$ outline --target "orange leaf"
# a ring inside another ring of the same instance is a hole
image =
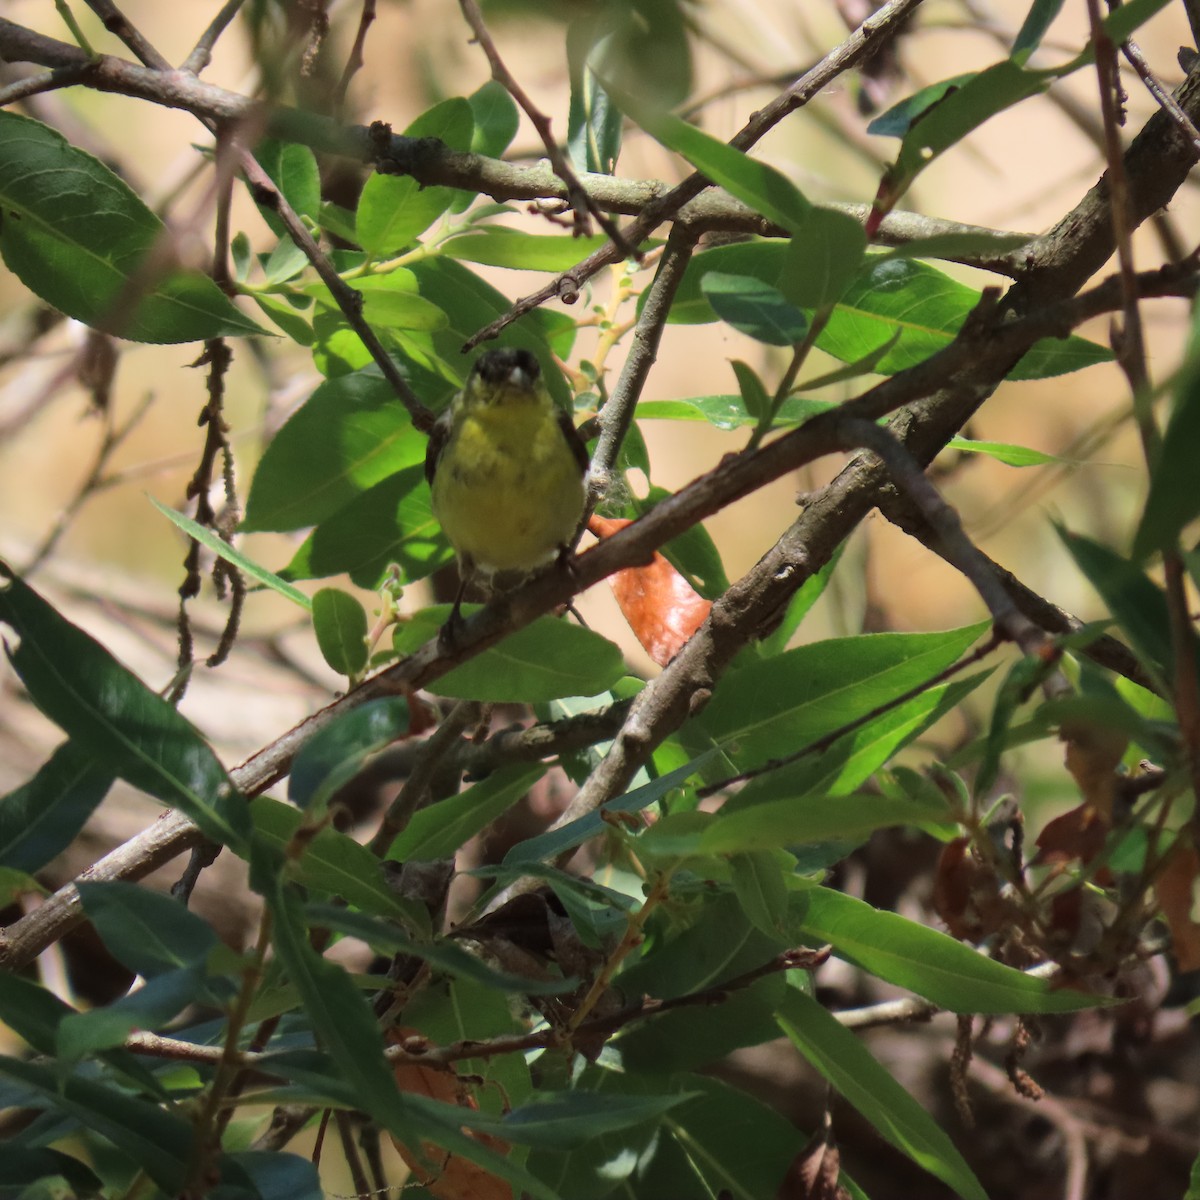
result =
[[[1064,722],[1059,734],[1066,744],[1065,763],[1085,799],[1107,824],[1111,821],[1113,802],[1118,779],[1117,771],[1129,741],[1124,735],[1097,724],[1081,721]]]
[[[1155,884],[1156,897],[1170,929],[1174,951],[1179,971],[1184,972],[1200,969],[1200,924],[1193,919],[1192,914],[1195,897],[1195,883],[1200,870],[1200,854],[1186,838],[1180,838],[1173,846]]]
[[[663,555],[656,552],[647,565],[622,569],[608,578],[615,597],[633,632],[652,659],[661,666],[665,666],[706,619],[711,608],[711,602],[701,597]],[[609,519],[592,515],[587,528],[599,539],[609,536],[631,523],[627,520]]]
[[[393,1137],[393,1144],[415,1178],[438,1200],[512,1200],[511,1184],[497,1178],[472,1161],[428,1143],[422,1143],[419,1153]],[[466,1083],[452,1070],[429,1067],[408,1063],[398,1063],[395,1069],[396,1082],[401,1091],[477,1111],[478,1105]],[[500,1139],[466,1129],[465,1134],[499,1153],[507,1153],[511,1146]],[[396,1044],[405,1044],[411,1039],[423,1040],[420,1034],[411,1029],[396,1028],[388,1032],[388,1039]]]
[[[1084,864],[1091,862],[1102,850],[1109,831],[1109,821],[1092,804],[1085,803],[1047,822],[1036,841],[1039,851],[1034,862],[1049,865],[1064,865],[1076,860]],[[1097,881],[1104,885],[1112,881],[1112,874],[1106,868],[1096,874]]]
[[[992,870],[972,854],[968,837],[959,837],[948,842],[941,852],[935,872],[932,899],[934,909],[953,937],[970,942],[980,942],[1010,921],[1010,915],[1001,895],[1000,885]]]
[[[805,1147],[793,1160],[777,1192],[776,1200],[849,1200],[851,1194],[840,1183],[840,1154],[833,1137],[829,1113],[825,1112],[822,1128],[818,1129]]]

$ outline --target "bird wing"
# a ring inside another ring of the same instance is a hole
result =
[[[569,415],[564,411],[556,407],[555,411],[561,431],[580,469],[581,474],[586,473],[589,466],[589,456],[585,445],[578,433]],[[427,459],[427,474],[429,469]]]
[[[439,461],[446,447],[451,431],[451,421],[450,410],[448,409],[436,420],[428,440],[425,462],[425,476],[428,483],[432,486]]]

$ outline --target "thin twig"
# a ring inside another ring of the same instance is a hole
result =
[[[308,739],[351,708],[407,685],[420,686],[617,569],[646,559],[652,549],[734,500],[827,451],[834,445],[831,428],[817,420],[764,446],[750,461],[738,455],[693,482],[632,525],[573,560],[573,573],[549,572],[514,591],[503,606],[489,605],[465,623],[463,642],[452,655],[440,655],[434,643],[378,675],[275,740],[230,774],[241,793],[255,796],[283,776],[294,755]],[[809,503],[801,517],[760,562],[717,603],[710,618],[666,669],[639,693],[607,756],[560,820],[575,820],[620,792],[660,741],[705,703],[716,681],[763,622],[793,595],[875,504],[883,475],[855,461]],[[1025,317],[970,330],[927,362],[898,374],[864,394],[858,416],[873,417],[925,395],[919,419],[900,423],[920,462],[927,462],[982,404],[1029,346],[1041,336],[1060,336],[1084,310],[1070,297],[1112,254],[1110,195],[1102,185],[1093,189],[1048,232],[1025,249],[1024,281],[1012,292],[1010,308]],[[1136,219],[1143,220],[1167,203],[1182,184],[1193,162],[1160,112],[1150,120],[1127,154]],[[201,840],[196,825],[174,812],[92,866],[81,878],[137,880]],[[18,969],[82,919],[77,889],[70,883],[0,934],[0,967]],[[18,57],[62,55],[78,63],[80,51],[0,20],[0,52],[15,46]],[[1180,102],[1194,118],[1200,114],[1200,79],[1192,76],[1179,91]],[[121,78],[147,81],[131,64]],[[195,90],[180,107],[198,103]],[[228,113],[245,114],[241,100]],[[164,82],[156,77],[155,97]]]
[[[170,72],[173,66],[159,53],[111,0],[86,0],[87,5],[101,20],[105,28],[123,42],[132,53],[146,66],[157,71]]]
[[[868,421],[850,420],[845,423],[845,432],[854,444],[868,448],[883,461],[892,479],[917,507],[942,541],[941,555],[967,577],[987,606],[999,630],[1029,655],[1043,655],[1050,651],[1046,635],[1022,614],[991,571],[986,559],[966,534],[956,511],[948,504],[891,431]]]
[[[19,79],[0,89],[0,108],[39,94],[83,83],[87,78],[91,65],[86,63],[77,66],[59,67]]]
[[[803,106],[836,78],[859,63],[866,54],[874,52],[918,8],[922,0],[892,0],[780,96],[756,112],[728,144],[742,151],[749,149],[788,114]],[[507,326],[547,300],[562,295],[565,288],[575,295],[589,278],[623,257],[610,242],[534,293],[517,301],[507,312],[472,335],[466,345],[467,350],[498,335]],[[711,184],[700,172],[695,172],[671,190],[647,202],[639,217],[622,231],[625,242],[635,246]]]
[[[650,370],[655,361],[668,313],[695,247],[695,235],[677,222],[673,227],[635,328],[632,344],[613,392],[599,415],[600,434],[589,470],[589,489],[593,503],[605,494],[610,484],[613,470]]]
[[[354,76],[365,64],[365,42],[369,28],[376,18],[376,0],[362,0],[359,21],[353,45],[335,92],[335,102],[339,109],[344,103],[351,82]]]
[[[478,718],[478,704],[464,700],[456,703],[432,735],[421,744],[421,752],[401,790],[384,815],[376,832],[367,844],[372,853],[382,858],[394,840],[403,830],[418,807],[427,800],[433,779],[448,757],[460,742],[464,731]]]
[[[362,341],[386,380],[409,412],[416,428],[428,433],[434,422],[433,415],[415,394],[394,361],[362,314],[363,296],[343,280],[292,207],[249,150],[242,148],[240,152],[241,165],[258,201],[271,208],[279,217],[292,239],[305,255],[331,294],[351,328]]]
[[[211,63],[211,52],[216,42],[244,4],[246,0],[227,0],[201,35],[194,47],[179,69],[197,76]]]
[[[1113,331],[1114,349],[1132,388],[1135,414],[1147,462],[1152,471],[1158,457],[1160,437],[1154,418],[1146,369],[1144,342],[1132,242],[1133,223],[1119,129],[1120,119],[1117,104],[1117,90],[1120,86],[1115,48],[1104,29],[1098,0],[1087,0],[1104,128],[1109,187],[1112,195],[1111,218],[1123,294],[1123,328]]]
[[[562,180],[567,189],[569,202],[575,217],[577,235],[590,235],[589,217],[596,220],[621,258],[638,258],[637,245],[629,243],[613,220],[600,209],[582,186],[553,135],[550,119],[539,109],[505,65],[487,28],[476,0],[460,0],[461,10],[478,43],[488,59],[493,79],[504,87],[529,118],[541,140],[554,173]]]
[[[697,789],[696,796],[702,799],[719,793],[733,786],[781,769],[806,757],[823,753],[838,741],[887,713],[949,680],[984,659],[1000,646],[1003,639],[993,633],[985,643],[932,677],[916,685],[899,695],[882,703],[863,715],[842,725],[792,753],[768,760],[757,766]]]
[[[1137,44],[1127,40],[1121,47],[1122,53],[1137,73],[1152,96],[1200,156],[1200,132],[1175,99],[1162,85],[1154,74]]]
[[[29,575],[36,571],[53,552],[63,534],[85,503],[99,491],[104,489],[104,471],[114,453],[139,424],[154,401],[155,394],[146,393],[125,422],[115,427],[108,414],[103,417],[106,423],[104,433],[92,466],[72,497],[61,508],[51,528],[26,565],[24,574]]]

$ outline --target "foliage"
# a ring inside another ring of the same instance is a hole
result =
[[[727,143],[676,113],[693,88],[696,12],[675,0],[632,0],[577,14],[561,32],[572,91],[550,168],[503,161],[530,102],[505,69],[470,95],[447,94],[398,134],[354,125],[344,103],[375,7],[340,81],[329,74],[336,50],[285,5],[255,3],[206,41],[248,36],[265,83],[261,105],[202,82],[203,53],[176,74],[109,3],[92,12],[144,65],[94,57],[73,15],[82,50],[0,22],[0,57],[50,70],[38,85],[9,84],[5,103],[74,83],[191,111],[209,140],[199,160],[222,214],[210,272],[186,265],[175,215],[164,221],[112,168],[40,119],[0,110],[0,255],[21,285],[110,344],[201,342],[207,443],[184,513],[152,503],[191,540],[184,600],[197,594],[202,546],[233,608],[216,660],[237,652],[239,617],[269,591],[292,602],[347,691],[238,769],[226,769],[204,732],[179,710],[194,637],[181,618],[182,676],[164,697],[61,610],[69,605],[5,567],[0,608],[11,663],[29,699],[67,738],[33,777],[0,800],[0,865],[7,896],[29,895],[119,780],[178,812],[153,863],[201,843],[241,859],[262,912],[251,946],[234,952],[187,905],[194,872],[168,898],[136,883],[153,864],[143,848],[10,924],[0,945],[0,1018],[19,1042],[0,1062],[5,1124],[0,1195],[320,1196],[324,1181],[288,1142],[331,1111],[358,1191],[399,1184],[359,1160],[347,1115],[388,1135],[424,1196],[769,1198],[864,1193],[844,1175],[809,1191],[807,1135],[756,1097],[705,1072],[733,1051],[783,1038],[896,1150],[966,1200],[989,1194],[949,1129],[896,1082],[855,1031],[884,1010],[840,1008],[816,990],[828,955],[909,995],[898,1015],[960,1014],[959,1089],[972,1016],[1072,1014],[1131,999],[1139,962],[1171,946],[1179,970],[1200,969],[1194,786],[1200,775],[1200,654],[1187,600],[1200,568],[1187,536],[1200,508],[1188,470],[1196,439],[1200,334],[1194,329],[1161,419],[1136,331],[1146,297],[1195,293],[1196,259],[1080,289],[1131,233],[1110,211],[1112,186],[1037,239],[894,211],[934,159],[968,152],[982,123],[1098,61],[1165,5],[1138,0],[1112,13],[1056,67],[1029,65],[1061,7],[1038,0],[993,67],[909,92],[870,127],[898,140],[874,195],[820,203],[751,151],[765,131],[885,45],[920,39],[918,0],[894,2]],[[590,437],[598,545],[466,612],[457,637],[437,636],[449,610],[402,594],[452,563],[422,468],[429,425],[455,394],[488,330],[537,355],[551,393]],[[946,448],[1015,469],[1073,465],[1041,449],[963,435],[976,410],[1005,382],[1044,380],[1113,361],[1113,351],[1072,331],[1090,316],[1122,311],[1117,351],[1145,447],[1146,504],[1113,545],[1063,527],[1062,552],[1104,601],[1105,624],[1072,622],[981,554],[923,470]],[[987,618],[954,630],[810,637],[804,621],[841,574],[841,545],[874,506],[968,578]],[[239,526],[225,397],[229,352],[304,355],[322,378],[268,442],[251,478]],[[824,454],[863,452],[799,513],[758,565],[732,586],[704,519]],[[839,866],[882,829],[940,843],[928,925],[845,893]],[[572,785],[562,817],[477,867],[483,894],[450,928],[446,889],[467,845],[517,810],[554,764]],[[82,920],[140,986],[93,1008],[43,987],[36,956]],[[724,391],[667,401],[644,390],[656,350],[687,325],[711,325],[739,349]],[[744,451],[696,469],[693,483],[640,501],[634,474],[655,475],[639,422],[743,431]],[[1160,207],[1183,181],[1192,153],[1159,114],[1125,164],[1124,225]],[[1018,745],[1061,739],[1078,808],[1023,832]],[[609,575],[636,637],[664,670],[641,678],[614,641],[554,614]],[[342,797],[394,753],[404,753],[403,786],[360,838],[340,818]],[[654,140],[684,184],[638,191],[615,176],[624,143]],[[587,297],[578,312],[514,301],[492,267],[547,275],[542,299]],[[983,727],[939,757],[927,734],[968,703]],[[290,560],[263,564],[234,541],[262,531],[296,536]],[[489,704],[520,705],[522,728],[483,733]],[[358,944],[378,957],[366,975],[326,951]],[[256,206],[244,231],[226,224],[231,191]],[[946,262],[994,272],[981,289]],[[1179,101],[1194,121],[1200,106],[1190,80]],[[626,368],[609,383],[616,347],[629,346]],[[263,794],[287,775],[287,801]],[[330,180],[356,165],[350,190]]]

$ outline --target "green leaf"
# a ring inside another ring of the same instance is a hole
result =
[[[716,1079],[695,1075],[674,1077],[674,1086],[700,1092],[701,1097],[665,1115],[662,1126],[663,1135],[645,1157],[650,1161],[639,1165],[639,1196],[670,1196],[674,1200],[709,1200],[718,1194],[734,1200],[763,1200],[776,1195],[791,1162],[803,1148],[805,1138],[778,1109]]]
[[[373,368],[324,382],[278,432],[264,454],[255,473],[241,527],[245,531],[288,531],[316,524],[337,512],[362,492],[401,469],[424,461],[427,439],[413,428],[409,416],[389,386]]]
[[[580,985],[576,978],[532,978],[518,973],[497,969],[447,938],[430,941],[417,941],[405,936],[388,920],[375,918],[337,906],[325,904],[308,904],[305,914],[312,925],[353,937],[380,951],[410,955],[428,963],[435,969],[470,981],[482,987],[518,995],[551,995],[573,990]]]
[[[259,1200],[324,1200],[325,1194],[322,1188],[317,1167],[309,1160],[296,1154],[286,1152],[245,1150],[223,1156],[223,1165],[231,1165],[246,1172]]]
[[[946,1184],[966,1200],[988,1200],[986,1192],[943,1129],[875,1059],[852,1032],[844,1028],[818,1002],[795,988],[789,988],[779,1013],[779,1025],[802,1055],[872,1124],[885,1140]]]
[[[195,728],[172,707],[149,689],[87,634],[61,617],[44,599],[0,565],[0,577],[9,581],[0,594],[0,619],[11,626],[21,641],[8,655],[38,708],[69,734],[81,753],[89,754],[98,765],[166,803],[182,809],[211,839],[236,849],[244,847],[250,828],[248,809],[209,746]]]
[[[878,257],[882,259],[908,258],[961,259],[970,256],[992,255],[998,257],[1029,244],[1030,236],[1025,234],[1009,234],[983,229],[976,231],[949,232],[916,239],[890,249]]]
[[[463,265],[442,255],[411,263],[410,268],[417,278],[421,294],[442,309],[450,319],[450,327],[433,335],[434,347],[444,360],[465,375],[470,365],[461,354],[462,343],[478,330],[509,310],[511,306],[510,300]],[[505,331],[505,344],[534,352],[542,367],[543,379],[556,402],[568,407],[572,398],[561,371],[554,366],[552,349],[543,325],[534,313]]]
[[[423,808],[414,814],[405,830],[395,839],[387,856],[401,861],[416,860],[432,860],[449,857],[526,795],[548,769],[544,764],[508,766],[497,771],[460,793]]]
[[[72,1116],[86,1128],[109,1140],[166,1193],[176,1195],[183,1186],[191,1159],[193,1135],[193,1124],[182,1117],[167,1113],[155,1105],[107,1085],[76,1076],[63,1077],[51,1067],[0,1056],[0,1075],[42,1094],[56,1109]]]
[[[869,370],[888,376],[924,360],[950,343],[979,299],[979,293],[926,263],[873,253],[865,258],[860,273],[841,298],[815,345],[847,364],[871,363]],[[711,271],[752,276],[774,286],[780,281],[789,249],[779,242],[753,241],[710,249],[692,257],[671,308],[669,320],[675,323],[707,323],[717,317],[703,293],[702,280]],[[1013,379],[1044,378],[1112,359],[1109,349],[1073,336],[1065,340],[1045,339],[1035,344],[1008,376]]]
[[[710,751],[686,764],[638,788],[604,803],[599,809],[556,829],[523,841],[512,847],[505,856],[504,863],[508,865],[552,859],[606,830],[605,814],[637,812],[662,799],[700,771],[715,753]]]
[[[168,248],[165,226],[131,189],[96,158],[70,145],[60,134],[37,121],[6,111],[0,113],[0,251],[8,267],[36,294],[63,313],[93,327],[138,342],[173,343],[265,332],[240,312],[207,276],[170,267],[169,258],[159,266],[159,255]]]
[[[432,332],[447,328],[448,318],[442,310],[410,289],[406,282],[411,272],[397,270],[388,274],[375,275],[356,281],[355,289],[363,296],[362,314],[368,324],[378,332],[414,331],[419,332]],[[345,322],[340,307],[324,303],[324,307],[334,312],[335,319]]]
[[[380,860],[364,846],[349,836],[324,825],[314,836],[305,840],[304,855],[291,867],[300,883],[341,898],[365,911],[399,921],[409,928],[421,929],[422,919],[414,914],[414,906],[397,897],[386,884]],[[264,796],[254,798],[250,805],[256,837],[280,854],[304,821],[304,814],[290,805]]]
[[[607,1095],[593,1091],[577,1090],[568,1092],[542,1093],[537,1100],[522,1105],[495,1122],[490,1131],[508,1140],[545,1149],[569,1150],[578,1147],[592,1138],[655,1121],[663,1114],[692,1098],[696,1093],[680,1091],[670,1095],[647,1095],[631,1096]]]
[[[325,801],[359,773],[368,756],[408,736],[411,717],[408,701],[401,695],[368,702],[343,714],[306,741],[293,762],[289,776],[288,797],[299,809],[309,808],[314,802]]]
[[[1018,467],[1036,466],[1060,463],[1069,465],[1070,461],[1032,448],[1012,444],[989,441],[983,441],[957,436],[948,441],[946,448],[963,452],[983,454],[1009,466]]]
[[[767,661],[753,662],[728,675],[697,722],[715,742],[724,745],[738,765],[752,765],[795,750],[861,716],[948,667],[989,628],[983,623],[944,633],[860,635],[801,646]]]
[[[251,297],[267,317],[271,320],[289,337],[299,345],[306,347],[312,347],[314,335],[310,320],[291,302],[292,296],[285,300],[261,292],[257,292]],[[312,307],[306,303],[305,308]]]
[[[31,1148],[15,1145],[10,1141],[0,1162],[0,1188],[28,1188],[41,1180],[60,1176],[66,1180],[76,1195],[101,1195],[103,1186],[100,1180],[84,1163],[60,1151],[44,1148]],[[36,1193],[25,1190],[22,1194],[30,1197]]]
[[[31,874],[46,865],[70,844],[110,789],[113,779],[112,773],[95,764],[87,753],[69,741],[59,746],[31,779],[0,799],[0,866]]]
[[[737,1050],[775,1040],[779,1033],[774,1014],[787,984],[782,972],[766,976],[747,987],[730,991],[718,1006],[687,1006],[669,1010],[653,1018],[622,1030],[615,1041],[624,1068],[629,1074],[656,1076],[682,1070],[696,1069],[724,1058]]]
[[[807,940],[832,943],[835,953],[882,979],[917,993],[940,1007],[963,1013],[1038,1013],[1069,1012],[1110,1003],[1109,999],[1063,988],[998,963],[949,936],[825,887],[813,887],[800,894],[799,929]]]
[[[280,241],[262,264],[265,281],[268,285],[275,285],[286,282],[300,275],[308,264],[308,257],[301,248],[289,239]]]
[[[90,882],[81,880],[77,886],[84,911],[109,952],[128,969],[149,979],[168,972],[203,964],[219,941],[210,926],[176,899],[135,884],[120,881]]]
[[[337,673],[351,677],[357,676],[365,669],[368,659],[367,635],[368,623],[366,612],[360,602],[348,593],[332,588],[322,588],[315,593],[312,604],[314,630],[321,653],[327,664]]]
[[[679,933],[658,932],[652,941],[653,951],[628,967],[617,978],[617,985],[627,995],[648,995],[663,999],[670,999],[717,986],[746,972],[760,967],[788,945],[791,938],[775,933],[767,934],[751,922],[735,895],[720,891],[686,914],[691,923]]]
[[[766,850],[773,847],[838,840],[856,840],[877,829],[945,820],[948,812],[944,801],[937,807],[924,807],[898,798],[873,795],[846,795],[823,797],[809,794],[801,804],[791,799],[755,803],[718,817],[703,833],[698,842],[699,852],[724,854]]]
[[[1063,4],[1063,0],[1034,0],[1014,42],[1012,56],[1014,60],[1023,65],[1038,47],[1047,29],[1060,12]]]
[[[1162,682],[1173,677],[1173,649],[1170,631],[1170,620],[1165,594],[1137,565],[1101,543],[1059,527],[1057,531],[1078,567],[1099,594],[1129,640],[1140,661]],[[1191,639],[1195,654],[1196,638]]]
[[[604,41],[599,41],[600,55],[594,53],[598,47],[594,22],[585,17],[571,22],[567,31],[567,49],[571,92],[568,114],[567,152],[576,171],[613,175],[622,143],[622,114],[609,96],[594,69],[595,61],[603,54]]]
[[[152,505],[175,525],[220,557],[234,565],[261,584],[301,607],[307,612],[312,610],[313,605],[309,598],[284,579],[256,563],[209,528],[204,527],[185,515],[162,504],[153,497],[148,497]]]
[[[557,272],[567,270],[608,242],[605,235],[575,238],[565,234],[557,236],[531,234],[501,226],[469,229],[443,243],[440,250],[443,255],[456,259],[505,268]]]
[[[661,144],[681,155],[712,181],[768,219],[795,234],[801,231],[812,209],[812,205],[797,187],[780,172],[674,116],[639,102],[625,92],[616,97],[623,110]]]
[[[261,140],[254,149],[254,156],[291,207],[297,214],[315,219],[319,216],[321,201],[320,173],[315,156],[308,146],[269,138]],[[280,245],[293,245],[280,218],[266,205],[258,205],[260,212],[276,236],[288,239]]]
[[[941,99],[925,109],[904,134],[896,164],[888,176],[893,198],[905,191],[915,177],[943,152],[961,141],[975,129],[1000,112],[1047,89],[1056,73],[1026,71],[1013,60],[1004,60],[971,77],[952,82]]]
[[[757,373],[748,364],[735,359],[731,364],[738,382],[741,398],[746,414],[757,423],[761,422],[771,408],[771,398]],[[739,278],[725,276],[719,278]]]
[[[474,153],[490,157],[500,157],[511,143],[519,128],[520,114],[516,104],[506,89],[496,80],[488,80],[467,98],[472,113],[473,129],[470,148]]]
[[[282,573],[288,579],[305,579],[346,573],[357,586],[376,589],[393,563],[399,567],[405,580],[414,583],[453,561],[453,554],[432,512],[430,493],[425,483],[423,466],[417,465],[398,472],[364,491],[317,525]]]
[[[457,194],[453,189],[437,187],[422,188],[412,177],[375,173],[368,178],[362,190],[356,214],[356,239],[371,258],[383,258],[399,252],[409,245],[449,208]],[[404,132],[407,137],[437,137],[452,149],[469,150],[474,132],[474,120],[470,103],[460,96],[440,103],[413,122]]]
[[[877,373],[889,375],[918,363],[949,344],[979,299],[979,293],[927,264],[911,260],[868,256],[862,273],[843,296],[816,345],[843,362],[851,362],[864,357],[899,332],[898,344],[874,367]],[[1041,340],[1024,356],[1008,377],[1015,380],[1037,379],[1069,372],[1112,359],[1110,350],[1075,336],[1066,340]]]
[[[0,972],[0,1021],[39,1054],[54,1054],[58,1028],[63,1019],[77,1011],[44,987],[30,979],[6,970]],[[0,1162],[6,1156],[0,1154]]]
[[[954,707],[989,674],[985,671],[962,681],[923,689],[919,694],[838,739],[824,754],[812,754],[751,781],[726,803],[721,812],[721,823],[732,822],[728,834],[712,832],[712,846],[727,837],[740,849],[762,846],[763,817],[733,818],[735,813],[781,802],[777,815],[784,829],[792,830],[797,840],[787,842],[790,851],[799,855],[805,845],[833,844],[824,840],[832,815],[828,808],[814,807],[833,797],[847,797],[898,752]],[[844,837],[858,840],[851,817]],[[694,852],[704,853],[710,843],[702,841]],[[836,843],[845,844],[839,834]]]
[[[641,97],[658,108],[668,108],[680,104],[692,92],[693,84],[690,38],[692,23],[678,0],[636,0],[632,3],[604,5],[597,9],[581,9],[580,24],[593,15],[595,48],[590,59],[598,75]]]
[[[209,998],[205,984],[205,973],[203,967],[190,967],[160,974],[105,1006],[67,1016],[59,1025],[56,1047],[59,1058],[66,1063],[72,1063],[86,1056],[121,1046],[134,1030],[158,1030],[170,1022],[192,1004]]]
[[[794,345],[803,339],[807,331],[808,321],[804,314],[789,303],[779,289],[750,277],[711,272],[703,277],[702,286],[705,296],[720,319],[738,331],[758,341],[777,346]]]
[[[791,303],[802,308],[819,310],[835,304],[844,294],[859,273],[867,247],[866,235],[862,224],[847,214],[832,209],[813,207],[789,243],[779,281],[782,292]]]
[[[781,936],[785,935],[788,904],[788,891],[785,873],[790,874],[783,862],[767,849],[763,848],[736,854],[731,857],[729,862],[732,884],[745,914],[758,929],[769,936]]]
[[[744,396],[724,394],[673,400],[640,402],[637,408],[638,419],[703,420],[721,430],[731,430],[755,424],[759,418],[750,412]],[[776,413],[775,427],[799,424],[816,414],[827,411],[835,406],[833,402],[792,396],[785,400]]]
[[[928,85],[900,101],[874,118],[867,127],[867,132],[872,135],[902,138],[916,122],[949,94],[959,89],[967,82],[975,77],[978,72],[969,72]]]
[[[553,617],[542,617],[505,638],[501,642],[428,684],[426,689],[437,695],[495,703],[519,702],[536,703],[568,696],[592,696],[606,690],[624,674],[623,656],[615,644],[592,631]],[[433,638],[449,615],[449,605],[428,607],[396,629],[394,645],[399,656],[408,655]]]
[[[1102,23],[1108,36],[1117,44],[1124,42],[1143,24],[1169,4],[1171,0],[1129,0],[1129,2],[1107,15]],[[1087,58],[1080,61],[1080,66],[1092,62],[1090,53]]]
[[[1174,547],[1185,525],[1200,515],[1200,488],[1196,488],[1194,474],[1197,448],[1200,444],[1200,313],[1193,321],[1187,357],[1175,383],[1175,400],[1158,459],[1150,475],[1149,493],[1134,541],[1133,558],[1140,562],[1156,551],[1165,551]]]
[[[273,865],[262,861],[252,872],[273,913],[273,944],[301,998],[316,1035],[349,1089],[350,1104],[370,1114],[395,1136],[416,1149],[426,1139],[473,1160],[493,1173],[546,1200],[555,1200],[552,1192],[510,1160],[491,1152],[461,1131],[463,1126],[473,1123],[458,1106],[438,1104],[398,1090],[392,1072],[384,1057],[382,1038],[370,1006],[344,970],[319,956],[310,945],[299,900],[293,889],[285,884]]]

